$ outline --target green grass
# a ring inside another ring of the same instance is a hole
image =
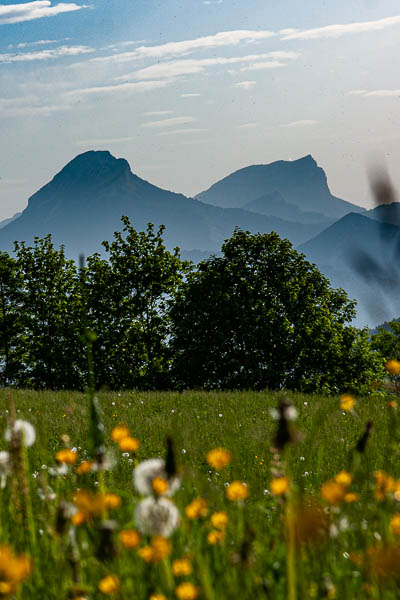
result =
[[[398,598],[396,576],[379,576],[380,567],[370,553],[389,543],[393,554],[399,546],[388,525],[398,506],[392,493],[379,503],[373,494],[374,471],[383,470],[400,479],[398,411],[387,406],[387,398],[380,394],[358,399],[354,414],[341,411],[339,398],[293,394],[244,392],[230,393],[187,392],[183,393],[102,392],[98,396],[103,413],[107,444],[116,458],[115,468],[104,473],[104,482],[95,473],[79,478],[73,472],[61,477],[49,476],[49,469],[55,466],[55,452],[63,447],[61,435],[70,435],[70,447],[77,447],[80,458],[84,458],[88,443],[88,400],[83,394],[68,392],[38,392],[9,390],[0,392],[0,428],[6,429],[10,399],[15,403],[17,418],[29,420],[36,427],[37,441],[28,451],[30,480],[37,545],[34,550],[34,573],[20,589],[19,598],[33,600],[79,598],[95,600],[107,598],[98,588],[99,580],[111,572],[121,578],[121,589],[114,597],[126,600],[148,600],[152,592],[163,593],[169,599],[176,598],[175,589],[180,580],[173,581],[170,570],[171,560],[186,555],[190,556],[195,571],[188,579],[198,588],[198,598],[209,600],[268,598],[274,599],[337,598]],[[165,455],[165,436],[173,436],[182,485],[174,500],[182,516],[181,526],[171,535],[172,555],[160,564],[148,565],[132,550],[121,548],[117,557],[99,560],[95,555],[99,547],[99,522],[74,528],[68,521],[63,535],[55,535],[56,507],[62,498],[70,500],[77,487],[98,490],[101,486],[122,496],[122,506],[107,516],[115,521],[114,541],[118,544],[117,531],[134,527],[134,506],[139,500],[132,486],[132,458],[125,458],[109,438],[113,427],[124,421],[141,443],[137,456],[138,461]],[[271,447],[276,425],[269,412],[285,396],[297,407],[299,418],[293,425],[301,435],[296,443],[289,446],[278,468],[283,468],[292,481],[292,492],[288,498],[274,498],[269,492],[273,462]],[[313,543],[293,546],[296,575],[296,597],[288,582],[287,558],[290,547],[287,528],[288,502],[295,512],[297,499],[315,497],[324,509],[324,533],[313,532]],[[0,540],[11,545],[16,552],[29,551],[26,521],[17,506],[11,492],[12,479],[18,480],[19,474],[14,474],[2,491]],[[185,518],[184,507],[197,496],[207,498],[211,512],[225,509],[230,519],[226,539],[218,546],[207,545],[207,534],[210,530],[209,519],[193,522]],[[320,497],[320,486],[344,468],[355,476],[351,489],[362,496],[358,502],[330,507]],[[231,464],[218,475],[205,461],[206,451],[219,446],[229,449],[233,456]],[[235,480],[246,481],[251,494],[242,507],[225,499],[225,483]],[[363,432],[367,421],[373,421],[374,428],[363,455],[354,452],[355,444]],[[50,497],[49,485],[56,499],[41,500],[38,490]],[[351,561],[348,556],[354,551],[362,558]]]

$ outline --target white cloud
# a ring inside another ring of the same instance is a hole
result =
[[[287,63],[285,63],[278,61],[262,61],[264,62],[259,62],[253,63],[241,68],[240,71],[248,71],[261,70],[275,68],[283,67],[287,65]]]
[[[179,135],[188,134],[199,133],[204,132],[209,130],[202,128],[184,128],[186,129],[181,129],[171,130],[157,134],[162,136],[169,135]]]
[[[166,80],[162,81],[143,81],[133,82],[103,86],[97,86],[73,90],[66,93],[66,96],[78,97],[83,98],[98,94],[103,94],[101,95],[109,94],[132,93],[137,93],[149,91],[165,87],[171,83],[171,81]]]
[[[347,34],[361,33],[365,32],[382,30],[388,27],[400,24],[400,15],[370,21],[350,23],[346,24],[334,24],[326,26],[304,30],[281,30],[279,34],[283,35],[282,39],[285,40],[302,39],[300,40],[326,38],[337,38]]]
[[[79,10],[87,7],[83,5],[81,6],[74,3],[61,3],[53,5],[50,0],[38,0],[30,2],[19,4],[0,5],[0,24],[9,24],[16,23],[54,16],[60,14]]]
[[[59,43],[70,40],[72,38],[64,38],[61,40],[39,40],[31,42],[23,42],[16,44],[10,44],[8,45],[8,49],[16,48],[19,49],[27,47],[35,46],[39,45],[48,45],[56,43]]]
[[[240,129],[251,129],[256,127],[257,125],[258,124],[254,122],[250,122],[248,123],[242,124],[237,127]]]
[[[143,123],[141,127],[150,128],[156,128],[167,127],[182,124],[190,123],[196,120],[194,117],[188,116],[183,116],[181,117],[175,117],[151,122]]]
[[[349,95],[363,95],[368,92],[367,91],[367,90],[352,90],[347,93]]]
[[[65,104],[58,104],[54,105],[48,105],[18,106],[5,108],[2,112],[2,116],[9,117],[19,117],[42,116],[47,116],[51,115],[56,112],[60,112],[71,108],[71,105]]]
[[[256,85],[256,82],[254,81],[241,81],[243,82],[238,82],[233,86],[235,87],[246,90],[248,90],[252,88]]]
[[[80,146],[98,146],[110,144],[121,143],[127,142],[132,140],[136,138],[133,137],[123,137],[119,138],[107,138],[101,139],[85,140],[81,140],[76,143]]]
[[[5,63],[26,62],[46,60],[69,56],[76,56],[93,52],[95,49],[85,46],[62,46],[58,48],[43,50],[34,52],[14,53],[8,53],[0,54],[0,63]]]
[[[151,46],[142,46],[133,51],[116,54],[110,56],[98,57],[91,60],[94,62],[123,62],[147,58],[157,58],[157,59],[188,54],[197,50],[207,50],[227,46],[238,45],[243,42],[250,43],[277,35],[272,31],[235,30],[233,31],[220,32],[214,35],[206,36],[190,40],[186,40],[178,42],[169,42],[161,45]]]
[[[181,95],[182,98],[186,98],[199,97],[202,95],[198,93],[185,93]]]
[[[208,5],[218,4],[222,4],[224,0],[203,0],[203,4]]]
[[[166,115],[173,114],[174,111],[168,110],[165,110],[161,111],[154,111],[144,112],[143,115],[148,116],[161,116]]]
[[[119,76],[116,80],[126,80],[127,78],[148,79],[156,79],[176,77],[185,75],[198,74],[210,67],[244,63],[250,63],[248,68],[252,68],[256,61],[265,61],[265,59],[273,59],[268,62],[270,68],[284,66],[287,64],[278,61],[277,58],[292,60],[299,57],[300,53],[294,52],[274,51],[269,53],[253,54],[236,57],[219,57],[199,59],[180,59],[157,63],[123,76]],[[267,68],[265,62],[263,68]]]
[[[373,90],[369,91],[363,90],[354,90],[349,92],[348,94],[359,95],[363,97],[400,97],[400,89],[382,89],[380,90]]]
[[[318,124],[318,121],[314,120],[297,120],[299,121],[294,121],[289,123],[280,125],[280,127],[285,128],[292,128],[305,127],[314,125]]]

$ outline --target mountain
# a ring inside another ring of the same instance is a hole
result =
[[[207,190],[197,195],[197,199],[210,204],[223,207],[243,207],[249,203],[267,194],[275,192],[280,192],[286,201],[297,206],[300,210],[321,213],[327,217],[337,219],[350,212],[363,212],[362,208],[340,199],[330,193],[325,172],[317,164],[311,154],[294,161],[278,161],[265,165],[254,165],[239,170],[226,177],[213,185]]]
[[[167,246],[172,248],[177,245],[186,250],[218,251],[223,240],[231,236],[235,226],[254,232],[269,232],[273,230],[283,237],[289,238],[293,244],[299,244],[314,236],[324,227],[320,224],[306,224],[290,222],[276,217],[257,214],[240,208],[221,208],[159,188],[133,174],[127,161],[121,158],[117,159],[106,151],[90,151],[79,155],[70,162],[47,184],[29,198],[27,207],[19,217],[0,230],[0,249],[12,250],[14,240],[32,242],[34,236],[42,237],[51,232],[55,245],[64,244],[68,255],[75,258],[81,253],[89,254],[102,249],[101,244],[102,240],[111,240],[114,231],[121,230],[120,216],[127,215],[136,229],[144,230],[148,222],[152,222],[157,228],[160,223],[166,226],[164,237]]]
[[[350,213],[342,218],[310,240],[297,248],[326,275],[334,287],[343,287],[351,298],[358,300],[356,325],[371,325],[397,317],[400,313],[400,270],[399,266],[400,248],[400,226],[378,221],[360,214]]]
[[[395,225],[400,226],[400,202],[393,202],[388,204],[382,204],[366,212],[365,215],[370,218],[377,220],[383,223],[387,223]]]
[[[12,216],[1,221],[0,222],[0,229],[1,229],[14,220],[20,216],[22,214],[19,212],[17,213],[16,213]]]
[[[317,223],[322,224],[326,227],[334,222],[334,220],[320,213],[314,212],[304,211],[294,204],[287,202],[280,191],[275,190],[256,199],[251,201],[243,206],[244,209],[266,215],[273,215],[282,219],[306,224]]]

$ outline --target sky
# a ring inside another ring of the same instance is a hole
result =
[[[310,153],[326,173],[332,194],[365,207],[371,206],[367,168],[377,164],[385,166],[397,189],[400,185],[400,5],[399,0],[279,0],[92,0],[35,0],[30,2],[0,1],[0,220],[26,208],[28,197],[44,185],[70,160],[86,150],[109,150],[114,156],[126,158],[135,174],[163,188],[191,196],[197,194],[235,170],[253,164],[265,164],[278,160],[294,160]]]

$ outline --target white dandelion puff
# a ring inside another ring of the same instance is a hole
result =
[[[26,447],[30,447],[34,444],[36,437],[35,430],[31,423],[24,420],[16,419],[13,425],[13,433],[20,433],[24,443]],[[11,439],[11,431],[9,427],[5,433],[4,439],[9,443]]]
[[[164,479],[168,482],[168,490],[165,495],[170,496],[174,494],[180,485],[180,477],[175,476],[168,478],[166,471],[164,459],[160,458],[155,459],[149,459],[142,462],[133,470],[133,480],[136,490],[142,495],[150,495],[153,493],[152,482],[157,477]]]
[[[150,496],[141,501],[137,506],[135,512],[135,520],[137,527],[142,534],[151,536],[160,535],[164,537],[169,537],[179,524],[179,512],[175,505],[169,500],[165,498],[161,498],[157,500]]]

